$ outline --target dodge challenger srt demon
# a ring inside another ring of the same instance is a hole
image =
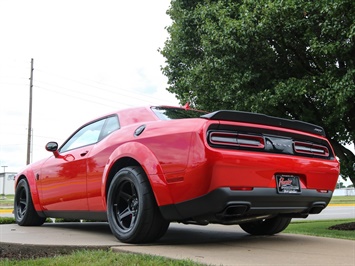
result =
[[[339,163],[322,127],[300,121],[283,119],[254,113],[221,110],[211,113],[207,113],[182,107],[150,106],[122,110],[96,119],[82,126],[59,147],[56,142],[49,142],[45,148],[54,154],[50,157],[29,165],[16,176],[14,210],[16,222],[21,226],[42,225],[47,218],[83,219],[107,221],[113,234],[122,242],[141,243],[154,241],[163,236],[171,222],[204,225],[215,223],[228,225],[237,223],[246,232],[253,235],[271,235],[283,231],[293,218],[305,218],[310,214],[318,214],[326,207],[330,200],[338,179]]]

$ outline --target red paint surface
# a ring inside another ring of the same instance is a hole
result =
[[[271,154],[255,151],[246,151],[211,148],[206,142],[206,130],[211,123],[219,122],[202,119],[191,119],[160,121],[149,108],[134,108],[117,112],[121,128],[97,143],[62,153],[58,158],[52,157],[29,166],[16,177],[26,177],[30,185],[33,200],[36,210],[86,210],[101,211],[106,209],[106,194],[109,176],[113,174],[112,169],[116,162],[125,158],[131,158],[140,164],[146,173],[159,206],[186,201],[203,195],[219,187],[244,188],[264,187],[269,188],[276,188],[275,175],[279,173],[296,175],[300,177],[302,189],[334,190],[339,175],[339,164],[336,159],[330,160],[288,155]],[[249,125],[245,123],[224,122],[229,125],[238,125],[258,128],[275,129],[269,126]],[[147,126],[140,136],[134,136],[135,130],[142,125]],[[276,129],[284,132],[303,133],[285,129]],[[308,133],[303,134],[307,136],[312,136]]]

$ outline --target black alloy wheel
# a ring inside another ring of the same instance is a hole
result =
[[[37,213],[34,207],[31,195],[29,186],[26,180],[23,179],[19,181],[15,191],[14,208],[15,220],[18,225],[25,226],[34,226],[41,225],[45,222],[46,218],[44,217],[40,217]]]
[[[116,220],[119,227],[123,232],[127,232],[132,229],[135,225],[137,218],[139,207],[139,201],[136,189],[132,181],[128,180],[124,180],[120,186],[117,195],[115,199],[114,207],[114,211],[117,215]]]
[[[117,172],[112,181],[109,188],[107,198],[107,215],[110,227],[112,232],[120,241],[128,243],[143,243],[155,241],[165,234],[169,224],[161,215],[147,177],[143,169],[138,166],[134,166],[124,168]]]

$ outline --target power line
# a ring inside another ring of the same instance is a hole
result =
[[[47,87],[45,88],[41,86],[37,86],[37,84],[35,87],[40,89],[47,90],[48,90],[57,94],[61,94],[62,95],[67,96],[78,99],[85,102],[89,102],[100,105],[105,106],[109,106],[113,108],[117,108],[117,106],[110,105],[99,102],[89,99],[84,99],[81,94],[81,96],[78,96],[71,94],[66,93],[59,91],[54,90]],[[103,100],[108,101],[115,103],[120,103],[127,106],[131,106],[132,105],[127,105],[127,103],[116,101],[105,99]]]
[[[112,90],[83,82],[72,78],[70,78],[56,74],[41,70],[38,71],[44,73],[54,76],[74,82],[83,85],[102,90],[106,91],[111,93],[118,94],[130,97],[144,101],[146,101],[146,98],[149,98],[155,101],[157,100],[161,101],[166,99],[162,99],[145,94],[143,99],[140,98],[136,96],[132,96],[131,93],[135,94],[137,93],[131,90],[122,88],[118,88],[117,86],[112,85],[97,81],[93,80],[85,79],[91,82],[93,82],[103,86],[106,87],[114,88],[116,90]],[[124,91],[129,93],[128,95],[119,92]]]

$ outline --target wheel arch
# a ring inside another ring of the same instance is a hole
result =
[[[116,173],[123,168],[129,166],[140,166],[139,162],[134,159],[130,157],[123,157],[116,160],[111,167],[107,175],[105,187],[105,196],[107,201],[107,194],[111,183]]]
[[[147,177],[153,192],[156,201],[159,206],[173,203],[172,198],[166,182],[165,177],[159,162],[155,155],[143,144],[135,142],[131,142],[118,147],[111,155],[105,169],[103,176],[104,179],[102,183],[102,194],[105,198],[104,202],[106,203],[108,190],[113,178],[118,171],[125,167],[132,166],[138,166],[142,167]]]
[[[42,209],[39,198],[39,193],[37,187],[37,185],[35,181],[35,177],[33,172],[31,171],[27,171],[23,172],[16,177],[15,184],[15,192],[19,182],[24,179],[28,183],[32,200],[35,210],[37,211],[40,216],[42,212]]]

